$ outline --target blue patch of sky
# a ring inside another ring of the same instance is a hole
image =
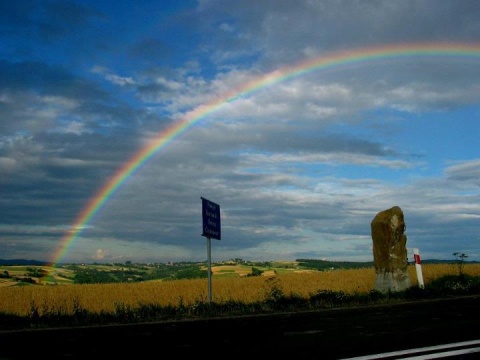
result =
[[[417,155],[433,164],[444,165],[441,161],[445,159],[458,161],[465,160],[470,160],[476,158],[480,155],[480,148],[478,145],[478,137],[480,133],[478,123],[480,116],[480,106],[471,106],[448,111],[439,111],[420,114],[402,114],[401,121],[398,122],[398,130],[390,138],[394,147],[399,151],[413,158]]]
[[[418,165],[414,168],[419,175],[427,176],[440,175],[449,164],[445,163],[445,159],[455,161],[471,160],[480,157],[480,147],[478,146],[480,106],[470,106],[452,110],[421,113],[411,113],[381,109],[377,109],[366,116],[364,121],[356,125],[348,124],[335,124],[328,130],[372,141],[383,139],[383,145],[395,151],[399,155],[384,157],[390,160],[404,160]],[[395,169],[366,167],[360,166],[371,175],[381,174],[387,178],[393,178],[403,171],[411,172],[412,169]],[[346,175],[355,177],[349,170]],[[343,167],[344,171],[350,167]]]

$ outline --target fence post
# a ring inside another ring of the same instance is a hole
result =
[[[421,262],[418,248],[414,248],[414,256],[416,271],[418,283],[419,288],[424,288],[423,274],[422,273],[421,266]]]

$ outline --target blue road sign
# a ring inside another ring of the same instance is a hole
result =
[[[203,229],[202,236],[209,238],[213,238],[219,240],[221,239],[221,230],[220,209],[219,205],[206,199],[201,196],[202,202],[202,211]]]

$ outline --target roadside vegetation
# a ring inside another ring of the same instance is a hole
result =
[[[422,264],[424,288],[419,288],[416,278],[416,270],[413,264],[408,267],[412,287],[403,292],[381,293],[374,290],[375,271],[372,263],[339,263],[305,259],[288,262],[250,262],[238,259],[212,264],[212,301],[208,301],[207,263],[149,264],[93,264],[89,265],[69,264],[54,267],[21,265],[0,265],[0,329],[43,328],[49,327],[95,325],[203,318],[318,310],[336,307],[362,306],[407,301],[470,295],[480,295],[480,263],[466,263],[465,258],[456,254],[457,261]]]

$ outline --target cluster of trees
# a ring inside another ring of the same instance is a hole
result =
[[[374,266],[374,262],[350,262],[334,261],[336,262],[313,259],[297,259],[298,266],[307,269],[311,269],[323,271],[329,270],[340,269],[352,269],[370,267]]]
[[[87,284],[133,282],[138,282],[157,279],[168,280],[203,278],[207,278],[208,274],[207,270],[202,269],[202,265],[189,263],[167,264],[158,264],[152,269],[143,266],[136,268],[131,262],[128,266],[113,270],[103,270],[76,267],[72,267],[75,273],[73,280],[75,284]]]
[[[256,276],[260,276],[265,272],[255,267],[252,267],[252,272],[248,274],[247,273],[247,277]]]
[[[5,270],[1,273],[0,274],[0,278],[7,278],[11,279],[12,278],[16,281],[23,283],[28,283],[35,284],[36,282],[37,281],[33,278],[41,278],[47,275],[47,271],[41,268],[37,268],[27,267],[27,272],[22,276],[16,276],[12,277],[9,272]]]
[[[120,270],[104,271],[100,271],[96,269],[90,269],[80,268],[75,270],[75,274],[73,279],[75,284],[84,284],[113,283],[130,282],[134,282],[143,281],[142,272],[130,271],[132,270],[124,271]]]

